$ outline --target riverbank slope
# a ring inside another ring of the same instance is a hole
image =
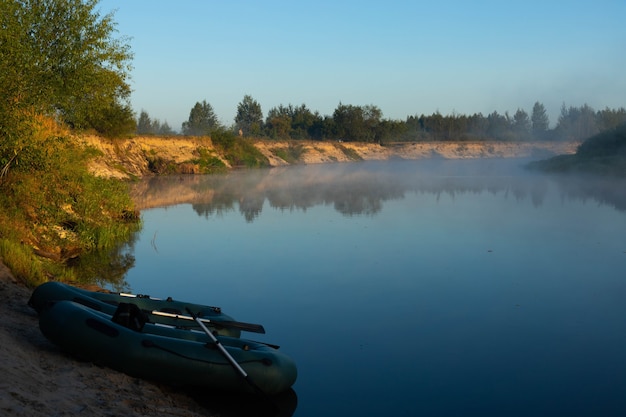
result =
[[[579,143],[549,142],[433,142],[405,143],[386,146],[368,143],[306,141],[283,141],[257,140],[252,143],[267,159],[270,166],[281,166],[293,164],[311,164],[373,160],[441,158],[452,159],[477,158],[506,158],[535,156],[540,159],[556,155],[575,153]],[[230,167],[227,160],[218,147],[214,146],[209,138],[179,137],[138,137],[130,139],[111,141],[95,136],[86,136],[81,139],[85,145],[96,149],[98,153],[90,165],[90,171],[99,176],[126,179],[142,177],[153,174],[154,161],[159,160],[161,164],[177,166],[180,173],[196,173],[201,172],[197,162],[200,155],[211,155],[222,162],[226,167]],[[295,160],[284,155],[296,155]]]

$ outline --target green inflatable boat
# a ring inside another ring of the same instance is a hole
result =
[[[259,333],[266,333],[262,325],[240,322],[223,313],[219,307],[215,307],[167,299],[156,299],[148,296],[117,293],[95,292],[82,289],[58,282],[47,282],[37,287],[33,292],[28,303],[39,313],[49,302],[63,300],[70,300],[113,316],[120,303],[131,303],[140,308],[147,316],[148,322],[159,323],[184,328],[199,329],[198,325],[186,311],[191,311],[199,317],[207,327],[221,335],[235,337],[239,337],[242,330]]]
[[[195,331],[177,329],[161,330],[164,334],[149,333],[151,328],[166,327],[161,325],[147,324],[138,328],[130,328],[115,319],[127,304],[122,304],[114,317],[73,301],[47,302],[39,311],[39,326],[44,336],[68,353],[134,376],[176,386],[198,386],[233,392],[252,392],[257,386],[264,394],[273,395],[288,390],[295,382],[297,375],[295,363],[289,357],[268,345],[239,338],[219,336],[213,341]],[[245,379],[230,360],[234,360],[248,374]],[[188,340],[189,335],[195,335],[196,340]]]

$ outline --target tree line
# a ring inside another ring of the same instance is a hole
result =
[[[281,105],[271,108],[264,118],[260,103],[246,94],[237,107],[234,123],[230,126],[221,125],[211,105],[205,100],[198,102],[191,108],[188,120],[183,123],[180,131],[182,135],[200,136],[226,130],[242,136],[287,140],[326,140],[355,141],[384,144],[396,142],[445,141],[580,141],[626,122],[626,108],[596,110],[586,104],[579,107],[563,105],[555,126],[550,129],[550,121],[544,105],[537,101],[529,113],[519,107],[514,114],[493,112],[487,115],[476,113],[471,115],[459,114],[442,115],[438,111],[429,115],[412,115],[403,120],[384,119],[382,110],[374,105],[357,106],[339,103],[332,115],[322,116],[319,112],[310,110],[306,105]],[[151,119],[146,111],[142,110],[137,123],[137,134],[175,134],[168,124]]]

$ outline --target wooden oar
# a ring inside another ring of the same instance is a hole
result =
[[[246,372],[229,353],[220,342],[217,338],[205,325],[202,320],[195,315],[188,307],[186,310],[207,335],[210,337],[213,342],[217,347],[222,354],[230,363],[233,367],[246,381],[254,390],[257,393],[267,398],[266,394],[255,384]]]
[[[154,310],[149,312],[150,314],[154,315],[183,320],[196,321],[200,320],[201,322],[217,327],[227,327],[239,329],[245,331],[264,334],[265,330],[262,325],[242,322],[234,321],[229,321],[213,320],[205,318],[195,318],[192,316],[188,316]],[[188,313],[190,311],[187,307]]]

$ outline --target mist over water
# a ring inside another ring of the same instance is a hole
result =
[[[144,229],[130,250],[136,262],[125,278],[131,291],[222,306],[225,312],[242,321],[262,323],[268,334],[244,336],[277,344],[298,363],[296,416],[464,415],[469,416],[625,415],[626,363],[622,357],[626,347],[626,278],[626,206],[623,180],[543,176],[521,169],[526,160],[493,160],[469,161],[434,160],[338,164],[236,172],[222,176],[154,178],[135,184],[134,196],[143,210]]]
[[[499,192],[512,193],[518,198],[525,198],[529,195],[539,205],[549,181],[559,185],[561,193],[568,199],[596,198],[600,203],[612,205],[622,210],[626,209],[625,180],[577,176],[544,176],[524,170],[527,159],[446,160],[440,159],[415,161],[378,162],[315,165],[275,168],[268,170],[239,171],[226,175],[204,176],[180,176],[147,178],[134,185],[132,194],[139,208],[144,209],[187,203],[192,205],[198,213],[205,216],[231,210],[239,210],[248,221],[253,221],[267,201],[270,208],[285,209],[306,209],[314,206],[331,204],[339,211],[347,215],[374,214],[382,209],[384,201],[403,198],[407,192],[442,194],[450,194],[466,192]]]

